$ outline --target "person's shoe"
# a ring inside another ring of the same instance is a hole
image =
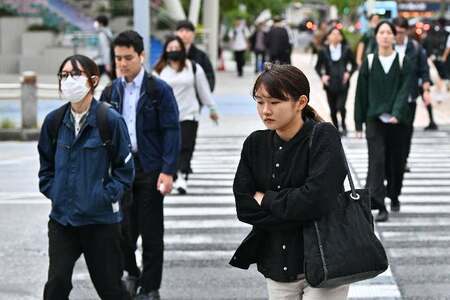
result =
[[[429,131],[438,130],[438,126],[433,122],[434,123],[431,123],[427,126],[423,129],[426,131]]]
[[[387,211],[388,210],[380,210],[378,214],[375,219],[375,222],[384,222],[388,221],[389,215]]]
[[[178,173],[177,178],[177,179],[174,185],[174,189],[181,195],[183,195],[187,194],[187,182],[185,178],[185,175],[181,173]]]
[[[132,297],[136,296],[137,286],[138,277],[134,276],[127,275],[123,280],[123,283],[127,291],[130,295]]]
[[[139,293],[134,299],[137,300],[158,300],[162,299],[160,297],[159,290],[149,291],[151,292],[146,293],[141,289]]]
[[[399,212],[400,210],[400,203],[398,199],[391,199],[391,212]]]
[[[341,131],[340,132],[341,137],[346,137],[347,135],[347,131],[348,130],[344,129]]]

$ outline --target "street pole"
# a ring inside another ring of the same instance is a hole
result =
[[[189,13],[189,20],[195,25],[193,26],[197,26],[198,22],[200,9],[201,5],[201,0],[191,0],[190,4]],[[205,0],[207,1],[209,0]]]
[[[149,0],[133,0],[133,14],[134,30],[140,34],[143,38],[144,46],[145,59],[144,64],[145,67],[150,68],[150,35],[150,9]]]
[[[218,40],[219,18],[219,0],[208,0],[203,2],[203,21],[205,29],[206,41],[206,47],[207,53],[209,57],[214,68],[216,68],[217,63],[218,49]]]

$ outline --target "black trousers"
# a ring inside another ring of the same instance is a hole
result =
[[[181,148],[179,157],[178,162],[178,170],[182,173],[188,174],[192,173],[191,162],[193,154],[195,148],[198,126],[198,121],[193,121],[187,120],[189,121],[184,121],[180,122],[181,134]]]
[[[241,50],[243,51],[234,51],[234,58],[236,62],[237,68],[238,76],[242,76],[243,74],[243,68],[245,64],[245,50]]]
[[[339,112],[341,117],[341,121],[342,129],[345,130],[347,129],[345,120],[346,118],[346,103],[348,91],[348,89],[339,92],[335,92],[327,90],[326,91],[328,103],[330,109],[330,113],[332,121],[334,125],[339,130],[339,126],[337,117],[337,113]]]
[[[405,138],[407,142],[405,149],[404,157],[405,163],[406,164],[410,153],[412,141],[412,138],[414,130],[414,122],[416,110],[416,105],[417,107],[416,101],[409,103],[409,108],[412,114],[412,118],[410,123],[408,124],[407,129],[407,137]]]
[[[377,121],[367,121],[366,126],[366,137],[368,145],[368,159],[369,163],[366,183],[366,187],[370,190],[372,201],[372,209],[385,210],[385,195],[391,198],[398,198],[401,192],[405,164],[404,153],[407,146],[408,130],[408,126],[401,124],[387,124]],[[387,186],[383,185],[385,180],[387,181]]]
[[[124,299],[131,299],[122,283],[121,279],[123,271],[120,247],[120,224],[102,224],[88,225],[76,227],[70,226],[64,226],[51,219],[48,223],[49,251],[49,264],[48,279],[44,289],[44,300],[68,300],[72,287],[71,281],[74,265],[82,253],[86,262],[91,279],[100,298],[113,300]]]
[[[134,161],[135,163],[135,178],[132,189],[125,197],[124,203],[131,203],[123,208],[124,214],[124,219],[122,223],[122,248],[124,260],[124,268],[130,275],[139,277],[139,285],[147,292],[159,289],[161,285],[163,265],[163,234],[164,230],[163,219],[163,195],[156,189],[159,172],[146,173],[142,168],[137,156]],[[142,239],[142,261],[143,269],[142,271],[137,267],[135,252],[137,248],[137,240],[140,235]]]

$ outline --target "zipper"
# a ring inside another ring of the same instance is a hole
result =
[[[318,241],[319,248],[322,264],[322,266],[324,274],[324,280],[322,281],[327,281],[328,279],[328,271],[326,263],[325,258],[323,247],[321,240],[320,234],[317,222],[315,220],[314,222],[315,230]]]

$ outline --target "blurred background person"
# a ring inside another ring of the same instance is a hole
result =
[[[109,21],[107,17],[103,15],[99,15],[94,23],[95,28],[97,33],[98,39],[97,52],[98,50],[97,56],[94,57],[94,60],[98,66],[101,77],[104,73],[112,80],[116,78],[115,73],[115,66],[113,63],[113,57],[111,43],[112,45],[113,35],[108,25]]]
[[[266,45],[265,45],[267,37],[267,33],[265,30],[265,24],[261,22],[257,24],[255,30],[250,37],[249,42],[250,40],[250,50],[254,52],[255,58],[255,74],[261,72],[266,59]]]
[[[356,62],[360,67],[364,59],[369,53],[373,53],[377,48],[375,35],[374,34],[374,30],[377,25],[380,21],[380,17],[376,14],[371,14],[368,19],[369,19],[369,27],[368,31],[364,33],[357,45],[356,52]]]
[[[290,64],[291,60],[290,55],[291,55],[292,47],[288,31],[285,27],[283,20],[280,16],[275,16],[273,19],[273,24],[270,29],[268,33],[266,42],[267,52],[270,62],[280,64]]]
[[[236,63],[237,69],[237,73],[238,77],[243,77],[243,68],[245,64],[245,54],[248,47],[248,39],[250,35],[249,29],[248,29],[244,19],[240,18],[237,18],[234,23],[234,28],[229,31],[229,37],[234,54],[234,59]]]

